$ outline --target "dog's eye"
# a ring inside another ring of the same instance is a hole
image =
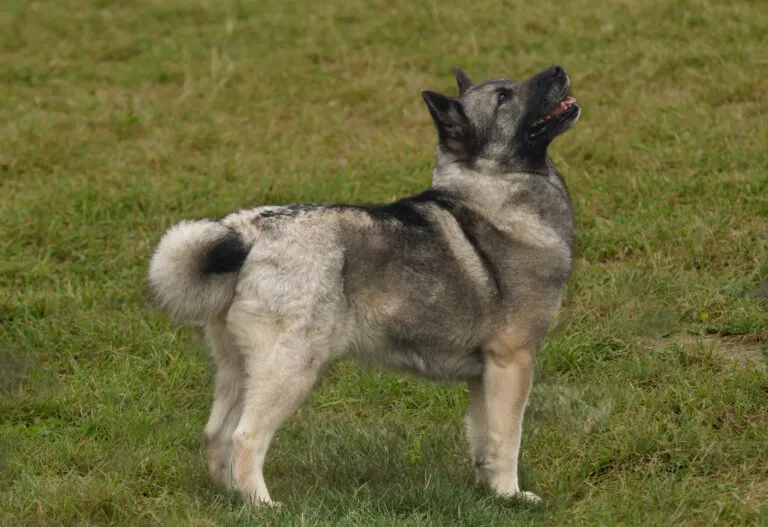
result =
[[[504,92],[502,91],[497,94],[497,104],[502,104],[507,98],[507,94]]]

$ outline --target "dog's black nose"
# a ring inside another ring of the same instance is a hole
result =
[[[565,71],[564,70],[561,66],[557,65],[553,65],[550,69],[552,77],[553,76],[561,76],[565,75]]]

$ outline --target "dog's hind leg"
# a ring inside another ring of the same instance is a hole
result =
[[[267,349],[258,347],[241,347],[249,377],[246,383],[243,414],[233,435],[235,481],[246,502],[255,505],[272,502],[263,475],[264,460],[272,438],[283,422],[294,413],[312,389],[321,370],[328,358],[327,348],[306,342],[303,338],[285,334],[278,337],[271,348]]]
[[[230,488],[233,484],[232,473],[232,435],[242,412],[243,373],[240,359],[223,321],[217,320],[206,325],[205,333],[216,368],[213,403],[210,415],[204,431],[206,460],[209,473],[214,483]]]
[[[489,484],[496,494],[505,497],[518,497],[532,501],[540,501],[534,493],[521,491],[518,479],[518,459],[520,448],[524,411],[532,384],[535,350],[538,339],[526,339],[527,335],[511,332],[489,346],[484,376],[488,430],[486,458],[484,468]]]
[[[485,386],[482,378],[468,381],[469,403],[466,419],[467,433],[470,449],[471,460],[477,472],[477,477],[479,482],[485,481],[485,473],[483,469],[486,461],[487,437],[488,433],[485,390]]]

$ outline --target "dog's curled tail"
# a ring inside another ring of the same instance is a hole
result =
[[[155,303],[177,320],[198,323],[204,323],[219,316],[228,308],[233,298],[238,274],[249,252],[249,248],[236,231],[217,221],[203,220],[199,221],[183,221],[167,231],[160,241],[151,260],[149,270],[149,283]]]

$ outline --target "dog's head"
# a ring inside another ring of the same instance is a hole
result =
[[[424,91],[422,94],[437,128],[441,153],[457,161],[470,165],[483,161],[491,162],[503,168],[511,169],[544,162],[546,158],[547,148],[551,141],[576,123],[581,111],[574,98],[568,95],[569,78],[560,66],[553,66],[522,82],[517,82],[507,79],[492,79],[476,86],[466,74],[457,68],[456,78],[460,94],[455,99],[432,91]]]

